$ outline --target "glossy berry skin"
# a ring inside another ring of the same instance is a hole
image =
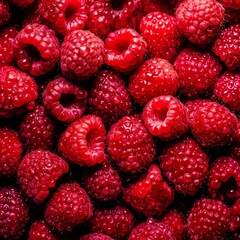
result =
[[[147,174],[140,179],[137,183],[132,185],[128,188],[123,190],[123,200],[128,204],[136,211],[140,214],[147,217],[160,216],[165,208],[173,201],[174,197],[174,193],[170,186],[163,180],[160,170],[157,165],[151,165],[148,170]]]
[[[240,74],[238,73],[225,72],[217,81],[214,86],[214,95],[224,103],[228,105],[230,109],[236,111],[240,111]]]
[[[240,9],[240,1],[238,0],[220,0],[219,2],[226,8],[233,9],[237,10]]]
[[[28,236],[28,240],[56,240],[58,239],[56,235],[52,232],[45,222],[44,220],[37,220],[39,221],[34,221],[31,226],[29,232]]]
[[[104,151],[105,147],[105,143],[104,143],[106,136],[106,131],[104,126],[100,118],[94,115],[85,115],[85,116],[77,120],[68,126],[66,130],[63,133],[59,140],[58,149],[61,154],[75,164],[79,164],[81,166],[85,165],[89,166],[93,166],[104,161],[105,157]]]
[[[240,199],[237,199],[233,205],[230,210],[231,211],[230,228],[231,231],[235,231],[240,230]]]
[[[71,32],[65,36],[64,40],[61,46],[60,60],[60,64],[63,75],[68,79],[79,81],[82,80],[86,80],[93,76],[100,68],[103,64],[104,44],[102,40],[98,37],[89,31],[85,30],[77,30]]]
[[[162,96],[156,97],[151,100],[146,104],[144,108],[142,117],[145,125],[148,130],[152,135],[160,138],[167,141],[169,140],[176,139],[184,135],[187,131],[189,127],[189,122],[188,122],[186,109],[182,103],[176,98],[167,94],[166,96]]]
[[[145,58],[147,44],[142,38],[138,32],[133,29],[129,28],[124,28],[114,31],[116,32],[111,32],[108,36],[105,41],[105,47],[104,60],[107,65],[118,71],[123,72],[129,72],[133,70],[140,64],[144,61],[144,56]]]
[[[38,96],[38,91],[37,93],[38,88],[37,84],[31,76],[27,74],[22,72],[16,68],[11,66],[2,66],[0,69],[0,87],[1,85],[0,92],[0,117],[8,118],[16,114],[20,114],[28,110],[28,111],[32,110],[35,106],[35,101]]]
[[[94,214],[89,223],[91,231],[94,232],[102,233],[114,238],[120,239],[128,235],[133,228],[134,226],[134,216],[127,208],[123,206],[117,205],[116,207],[108,209],[100,210],[95,210]]]
[[[218,56],[221,60],[227,67],[230,71],[234,70],[238,70],[240,67],[240,59],[239,55],[240,51],[240,41],[238,37],[240,33],[240,24],[236,24],[228,27],[221,31],[213,45],[212,48],[213,53]]]
[[[179,87],[179,79],[178,75],[176,71],[170,63],[166,60],[159,58],[152,58],[145,61],[137,71],[131,76],[128,87],[129,87],[130,94],[133,98],[135,102],[142,106],[143,106],[149,101],[153,98],[163,95],[175,95]]]
[[[1,128],[0,131],[0,176],[6,176],[8,177],[16,174],[21,159],[22,149],[22,144],[18,136],[17,132],[11,129],[7,128]]]
[[[208,182],[208,191],[213,198],[216,198],[222,201],[227,200],[235,200],[239,198],[240,196],[240,168],[239,164],[234,158],[230,157],[221,157],[217,159],[216,159],[212,165],[211,169],[209,173]]]
[[[170,61],[174,59],[178,53],[183,42],[183,38],[177,26],[175,17],[169,15],[165,13],[159,12],[152,12],[142,18],[140,24],[139,28],[142,36],[147,43],[147,47],[148,55],[152,58],[156,57],[165,59]]]
[[[113,168],[108,160],[105,160],[100,168],[92,173],[93,174],[88,174],[85,180],[85,188],[88,194],[93,198],[102,201],[116,200],[122,190],[122,182],[119,173]]]
[[[43,103],[45,107],[49,112],[53,116],[59,120],[65,122],[72,122],[80,118],[83,114],[86,106],[88,93],[85,89],[68,81],[64,78],[60,77],[50,82],[47,86],[43,93]]]
[[[192,47],[186,47],[177,57],[174,63],[174,66],[179,76],[180,82],[180,93],[186,97],[191,99],[196,98],[203,96],[208,92],[212,90],[214,84],[217,80],[222,70],[222,67],[218,59],[210,52],[205,50],[205,51]]]
[[[39,7],[39,12],[40,12],[47,23],[49,27],[53,28],[55,31],[63,35],[65,35],[75,30],[83,29],[87,20],[87,10],[86,1],[84,0],[42,0]]]
[[[148,132],[142,121],[139,117],[135,116],[126,116],[118,121],[117,123],[113,124],[108,133],[107,138],[107,149],[113,162],[115,162],[122,172],[135,173],[142,170],[144,168],[148,167],[153,160],[154,156],[156,152],[155,143],[152,137]]]
[[[181,193],[190,195],[194,196],[200,187],[207,176],[208,170],[208,164],[209,160],[207,156],[204,152],[194,140],[188,137],[180,140],[167,146],[163,151],[159,158],[161,168],[163,172],[166,177],[175,187]]]
[[[212,199],[202,198],[199,200],[195,201],[189,215],[187,220],[188,222],[188,233],[191,239],[197,239],[202,240],[200,239],[208,240],[217,239],[225,236],[229,228],[230,212],[227,206],[223,202]]]
[[[0,210],[1,214],[0,227],[1,228],[0,232],[0,236],[4,238],[5,239],[19,239],[25,231],[26,225],[29,221],[28,208],[21,195],[15,187],[7,186],[9,187],[1,187],[0,190]]]
[[[33,111],[27,114],[21,123],[19,127],[19,133],[24,144],[24,147],[30,151],[31,150],[38,149],[38,148],[47,150],[51,150],[52,146],[53,146],[55,137],[54,138],[55,128],[53,122],[49,117],[46,110],[43,106],[39,105],[37,105]]]
[[[44,213],[44,218],[48,225],[58,231],[64,231],[62,230],[71,231],[75,227],[80,224],[88,220],[92,215],[92,211],[93,207],[91,202],[88,196],[84,190],[80,187],[78,183],[67,183],[59,186],[59,187],[54,193],[48,204]]]
[[[0,0],[0,13],[1,11],[0,20],[0,26],[2,26],[8,23],[9,22],[12,15],[11,10],[10,12],[10,7],[9,3],[5,0]]]
[[[81,239],[78,240],[112,240],[114,239],[104,234],[100,233],[89,233],[91,234],[87,234],[79,238]]]
[[[124,82],[122,78],[112,71],[110,70],[102,70],[98,75],[91,90],[90,95],[88,100],[89,106],[89,110],[94,114],[101,117],[102,121],[107,125],[111,125],[116,122],[123,117],[130,114],[132,106],[130,96]]]
[[[189,41],[193,43],[201,46],[205,46],[211,42],[214,38],[220,29],[224,14],[225,10],[222,5],[215,0],[183,0],[178,6],[175,12],[175,15],[177,20],[177,24],[181,32],[186,36]]]
[[[14,53],[18,66],[21,70],[30,74],[34,76],[39,76],[44,74],[50,71],[54,67],[58,60],[60,52],[60,47],[58,39],[55,35],[55,33],[53,30],[42,24],[35,23],[31,24],[25,26],[18,34],[14,40],[13,45]]]
[[[191,126],[191,130],[194,137],[202,146],[207,147],[222,146],[231,142],[237,130],[237,120],[236,116],[232,113],[225,107],[215,102],[210,102],[203,107],[199,107],[194,113],[192,117]]]

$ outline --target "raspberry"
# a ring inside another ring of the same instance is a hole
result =
[[[221,31],[221,32],[217,38],[213,45],[212,50],[214,54],[220,57],[221,61],[223,61],[229,70],[236,70],[240,68],[240,40],[238,36],[239,36],[240,32],[240,24],[236,24],[229,27]]]
[[[100,210],[96,210],[92,218],[91,219],[89,224],[92,232],[104,233],[105,234],[111,237],[120,239],[120,238],[128,235],[133,228],[134,226],[134,216],[127,208],[123,206],[118,205],[115,207],[110,209]]]
[[[177,26],[175,17],[169,15],[161,12],[153,12],[142,18],[140,25],[140,31],[144,39],[147,43],[147,49],[148,53],[151,58],[157,57],[158,58],[163,58],[169,60],[169,61],[174,59],[178,53],[180,49],[183,42],[183,38]]]
[[[196,48],[190,47],[186,47],[177,57],[174,63],[174,66],[179,76],[180,80],[180,93],[184,95],[185,97],[190,98],[197,98],[200,96],[205,94],[213,89],[213,86],[221,72],[222,67],[218,59],[210,52],[205,50],[205,51]]]
[[[12,27],[8,27],[2,30],[1,29],[0,38],[0,66],[8,65],[12,65],[13,63],[14,54],[13,47],[13,41],[14,39],[17,35],[18,34],[17,29],[15,26],[10,26]]]
[[[75,80],[86,80],[93,76],[100,68],[102,66],[103,62],[104,44],[102,40],[95,35],[89,31],[79,30],[72,32],[65,36],[64,40],[61,47],[60,60],[61,69],[64,76],[70,79]]]
[[[231,231],[235,231],[240,230],[240,197],[233,205],[230,210],[231,211],[230,228]]]
[[[149,239],[154,240],[176,240],[176,238],[174,236],[172,229],[168,227],[168,226],[153,219],[148,219],[147,222],[143,222],[136,226],[132,231],[128,239],[129,240]]]
[[[238,73],[225,72],[217,81],[214,86],[214,95],[223,102],[228,105],[231,110],[240,111],[240,74]]]
[[[16,188],[9,186],[7,187],[1,187],[0,190],[0,210],[1,214],[0,227],[0,236],[4,238],[5,239],[16,239],[20,238],[23,233],[24,233],[27,222],[28,224],[29,217],[28,212],[28,208],[22,197]]]
[[[188,137],[183,139],[169,145],[165,148],[162,154],[159,159],[161,164],[161,168],[163,172],[166,177],[175,187],[178,191],[182,193],[191,195],[195,195],[198,190],[201,186],[207,175],[208,165],[209,160],[207,156],[194,140]]]
[[[232,139],[236,132],[237,128],[237,120],[236,116],[232,113],[225,107],[215,102],[209,102],[204,106],[197,109],[193,114],[191,124],[191,129],[194,137],[202,146],[207,147],[222,146],[229,143]]]
[[[87,101],[87,96],[88,94],[86,90],[81,87],[69,82],[65,78],[60,77],[49,83],[43,93],[43,102],[46,109],[56,118],[61,121],[66,122],[72,122],[80,118],[82,115],[84,113]]]
[[[146,15],[152,12],[154,12],[158,11],[166,13],[169,12],[171,7],[170,6],[169,2],[164,0],[143,0],[145,1],[141,1],[142,6],[143,10],[143,13]]]
[[[113,240],[112,238],[104,234],[100,233],[92,233],[85,235],[80,238],[79,240]]]
[[[21,7],[24,8],[28,6],[30,4],[34,2],[34,0],[9,0],[10,3],[11,1],[11,3]]]
[[[219,1],[225,8],[236,9],[234,10],[239,9],[240,9],[240,1],[238,0],[219,0]]]
[[[189,41],[200,46],[204,46],[210,43],[214,38],[220,29],[223,19],[225,10],[220,3],[215,0],[183,0],[178,6],[175,13],[177,21],[177,24],[181,32],[187,37]]]
[[[111,125],[116,122],[123,117],[130,114],[132,105],[128,91],[122,78],[112,71],[108,70],[102,70],[98,75],[91,90],[90,96],[88,100],[89,105],[89,109],[92,113],[97,115],[101,117],[102,121],[106,124]]]
[[[131,76],[129,84],[129,90],[131,95],[135,101],[137,103],[143,106],[149,101],[153,98],[162,95],[175,95],[179,87],[179,79],[178,75],[176,71],[170,63],[166,60],[158,58],[153,58],[144,62],[138,70]]]
[[[38,89],[37,85],[34,80],[31,76],[11,66],[2,66],[0,69],[0,117],[8,118],[16,114],[20,114],[27,110],[32,110],[35,106],[35,101],[38,96]]]
[[[113,125],[110,129],[107,136],[107,141],[108,151],[112,159],[118,166],[122,171],[131,173],[135,173],[142,170],[144,168],[148,167],[153,160],[154,156],[156,152],[155,143],[152,137],[148,132],[143,123],[141,119],[135,116],[126,116]]]
[[[93,207],[91,202],[85,191],[76,183],[67,183],[59,186],[59,188],[55,191],[46,208],[44,215],[46,221],[49,226],[52,227],[58,231],[64,231],[62,230],[70,231],[76,226],[88,220],[92,215],[92,211]]]
[[[20,129],[19,133],[24,143],[25,149],[28,149],[29,151],[34,150],[39,148],[42,149],[49,150],[52,148],[54,141],[54,133],[55,128],[51,119],[49,118],[45,109],[43,106],[38,105],[35,108],[32,112],[28,113],[20,125]]]
[[[240,9],[236,10],[230,9],[224,9],[226,10],[225,13],[225,21],[231,24],[239,24],[240,22]]]
[[[16,58],[18,66],[25,72],[29,73],[34,76],[39,76],[44,74],[50,71],[54,67],[58,60],[60,52],[60,46],[58,40],[53,30],[42,24],[34,23],[35,24],[30,24],[24,27],[18,34],[14,40],[13,45],[15,58]]]
[[[163,210],[173,201],[174,197],[174,193],[170,186],[163,180],[160,170],[157,165],[151,165],[148,170],[147,174],[140,179],[137,183],[132,185],[127,189],[124,190],[123,195],[123,200],[128,204],[136,211],[144,216],[149,217],[157,216],[161,215]]]
[[[101,201],[116,200],[122,190],[122,184],[121,179],[118,172],[110,165],[109,161],[105,161],[102,165],[101,168],[95,171],[91,174],[87,175],[85,182],[85,188],[87,192],[91,197]]]
[[[0,0],[0,13],[1,11],[0,20],[0,26],[2,26],[8,23],[10,20],[12,13],[11,14],[9,3],[5,0]]]
[[[189,215],[188,220],[188,232],[192,240],[193,239],[197,239],[202,240],[200,239],[208,240],[224,238],[225,235],[228,230],[229,226],[230,216],[230,212],[227,206],[223,202],[211,199],[202,198],[194,203]]]
[[[235,135],[234,134],[233,142],[235,146],[239,146],[240,148],[240,118],[238,118],[237,131]]]
[[[209,173],[208,184],[208,190],[210,194],[213,198],[216,198],[222,201],[225,200],[235,200],[240,197],[240,168],[238,162],[234,159],[230,157],[221,157],[217,159],[216,159],[212,166],[212,167]]]
[[[105,41],[105,53],[104,57],[105,63],[113,68],[118,71],[123,72],[129,72],[136,68],[140,64],[144,61],[144,56],[145,58],[147,44],[142,38],[139,33],[132,29],[128,28],[122,28],[122,29],[111,32],[108,36]]]
[[[0,176],[6,176],[8,177],[16,174],[20,161],[22,152],[22,144],[20,140],[19,139],[18,135],[15,131],[8,128],[1,128],[0,131]]]
[[[235,158],[237,158],[235,159],[239,162],[237,163],[240,163],[240,147],[236,146],[234,146],[232,150],[231,155]]]
[[[161,96],[154,98],[147,103],[143,110],[143,115],[142,115],[145,125],[151,134],[160,138],[164,140],[170,140],[175,139],[180,137],[186,133],[189,127],[186,109],[182,103],[178,99],[168,95],[166,96]]]
[[[29,233],[28,240],[56,240],[58,239],[55,234],[51,231],[44,221],[45,220],[38,220],[40,221],[35,221],[33,222],[29,231]]]
[[[65,35],[75,30],[83,29],[87,20],[87,8],[85,0],[42,0],[40,5],[39,7],[39,11],[42,15],[44,19],[48,22],[48,25],[54,29],[54,30],[63,35]]]
[[[86,165],[91,166],[95,165],[104,161],[105,157],[104,151],[105,145],[104,143],[105,139],[106,131],[104,126],[100,118],[94,115],[86,115],[68,126],[67,128],[60,138],[58,148],[59,152],[65,157],[69,159],[73,163],[81,165],[79,166]]]

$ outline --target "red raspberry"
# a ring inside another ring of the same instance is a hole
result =
[[[213,45],[212,50],[216,55],[220,57],[221,61],[223,61],[229,70],[236,70],[240,68],[240,41],[239,37],[240,33],[240,24],[230,26],[222,31],[221,32]]]
[[[9,186],[8,187],[4,187],[0,188],[0,211],[1,215],[0,224],[0,236],[4,238],[5,239],[19,239],[24,232],[29,219],[28,211],[28,207],[24,201],[22,197],[16,188]]]
[[[147,174],[140,179],[137,183],[132,185],[127,189],[124,190],[123,195],[123,200],[131,206],[135,210],[139,213],[147,217],[157,216],[161,215],[163,210],[173,201],[174,197],[174,193],[170,186],[163,180],[160,170],[157,165],[151,165],[148,170]]]
[[[89,109],[92,113],[97,115],[101,117],[102,121],[106,124],[111,125],[116,122],[123,117],[130,114],[132,105],[130,97],[128,91],[122,78],[112,71],[108,70],[102,70],[98,75],[91,90],[90,96],[88,100],[89,105]]]
[[[142,18],[140,25],[140,31],[144,39],[147,43],[147,50],[150,57],[153,58],[155,57],[162,58],[169,60],[173,60],[178,53],[183,42],[183,38],[177,26],[175,17],[169,15],[161,12],[153,12]]]
[[[10,129],[6,128],[5,128],[0,129],[0,176],[6,176],[8,177],[16,174],[20,161],[22,152],[22,144],[19,139],[18,134],[14,131]]]
[[[228,105],[231,110],[240,111],[240,73],[237,73],[225,72],[217,81],[214,86],[214,95],[218,98],[223,102]]]
[[[116,207],[108,209],[100,210],[96,210],[92,218],[91,219],[89,224],[92,232],[104,233],[105,234],[109,236],[114,238],[121,239],[126,236],[130,233],[134,226],[134,216],[127,208],[123,206],[117,205]]]
[[[142,170],[144,168],[148,167],[153,160],[154,156],[156,152],[155,143],[152,137],[148,132],[141,119],[135,116],[126,116],[113,125],[110,129],[107,136],[107,141],[108,151],[112,159],[118,166],[122,171],[131,173],[135,173]]]
[[[240,167],[237,161],[234,159],[230,157],[221,157],[217,159],[216,159],[212,166],[212,167],[209,173],[208,184],[208,191],[213,198],[216,198],[222,201],[225,200],[235,200],[240,197]]]
[[[235,158],[237,158],[235,159],[239,162],[237,163],[240,163],[240,147],[236,146],[235,145],[232,149],[231,155]]]
[[[235,135],[234,134],[233,142],[235,146],[239,146],[240,148],[240,118],[238,118],[237,131]]]
[[[35,101],[38,96],[38,89],[37,85],[34,80],[31,76],[11,66],[2,66],[0,69],[0,117],[8,118],[16,114],[20,114],[27,110],[32,110],[35,106]]]
[[[61,47],[60,59],[61,69],[64,76],[70,79],[77,80],[86,80],[93,76],[100,68],[102,66],[103,62],[104,44],[102,40],[98,37],[89,31],[79,30],[72,32],[65,36],[64,40]]]
[[[191,239],[208,240],[219,239],[224,237],[229,228],[230,212],[227,206],[223,202],[212,199],[202,198],[194,203],[189,215],[188,220],[188,232]]]
[[[22,7],[20,8],[25,8],[26,7],[30,4],[34,2],[36,0],[8,0],[9,2],[16,5]]]
[[[65,161],[55,154],[45,150],[35,150],[37,151],[32,151],[26,155],[25,155],[20,164],[17,172],[18,182],[21,188],[26,194],[28,197],[34,201],[34,203],[41,204],[47,198],[49,194],[49,190],[55,186],[57,181],[63,174],[67,173],[69,169],[68,165]]]
[[[108,160],[105,160],[105,161],[99,169],[90,174],[88,174],[84,182],[85,182],[85,188],[88,194],[93,198],[101,201],[116,200],[122,190],[122,184],[121,179],[119,174],[111,165]]]
[[[240,9],[240,1],[238,0],[219,0],[219,1],[225,8],[236,9]]]
[[[186,109],[182,103],[176,98],[166,95],[168,96],[161,96],[154,98],[147,103],[143,110],[143,115],[142,115],[145,125],[151,134],[160,138],[164,140],[170,140],[175,139],[180,137],[186,133],[189,127]]]
[[[92,233],[85,235],[80,238],[79,240],[113,240],[112,238],[104,234],[100,233]]]
[[[240,230],[240,197],[234,204],[231,208],[230,211],[231,211],[230,228],[231,231],[235,231]]]
[[[128,28],[122,28],[122,29],[111,32],[108,36],[105,41],[105,53],[104,57],[105,63],[118,71],[123,72],[129,72],[136,68],[140,64],[144,61],[144,56],[145,58],[147,44],[142,38],[138,32],[132,29]]]
[[[1,11],[0,18],[0,26],[2,26],[8,23],[10,20],[12,13],[11,14],[9,3],[5,0],[0,0],[0,13]]]
[[[215,102],[210,102],[203,106],[198,108],[193,114],[191,124],[191,128],[194,138],[203,146],[208,147],[221,146],[230,143],[237,130],[237,120],[236,116],[232,113],[225,107]]]
[[[158,58],[152,58],[145,61],[137,71],[131,76],[129,84],[129,90],[131,95],[135,101],[137,103],[143,106],[149,101],[153,98],[162,95],[175,95],[179,87],[179,79],[178,75],[176,71],[170,63],[166,60]]]
[[[52,227],[58,231],[64,231],[62,230],[70,231],[76,226],[88,220],[92,215],[92,211],[93,207],[91,202],[88,196],[84,190],[80,187],[78,183],[66,183],[68,184],[63,184],[55,191],[46,208],[44,215],[46,221],[49,226]]]
[[[68,126],[67,128],[60,138],[59,142],[58,149],[61,154],[72,162],[81,166],[84,165],[92,166],[97,164],[103,162],[105,158],[104,150],[106,145],[104,144],[106,132],[105,128],[100,118],[94,115],[86,115]]]
[[[230,9],[224,9],[226,10],[225,13],[225,21],[231,24],[239,24],[240,22],[240,9],[236,10]]]
[[[176,237],[175,239],[174,234],[171,228],[170,228],[166,225],[151,218],[146,221],[148,222],[143,222],[136,226],[132,231],[128,239],[129,240],[151,239],[152,240],[176,240]]]
[[[145,1],[141,1],[142,6],[144,15],[146,15],[152,12],[154,12],[158,11],[166,13],[170,11],[171,9],[171,7],[168,1],[164,0],[143,0]]]
[[[44,74],[50,71],[54,67],[58,60],[60,52],[60,46],[58,40],[53,30],[42,24],[34,23],[36,24],[31,24],[24,27],[18,34],[14,40],[13,45],[15,58],[16,58],[18,66],[25,72],[29,73],[34,76],[39,76]]]
[[[175,210],[170,210],[166,215],[165,214],[161,220],[161,224],[162,223],[166,225],[170,228],[172,229],[174,237],[177,239],[175,240],[180,240],[185,239],[186,231],[187,230],[186,225],[185,219],[183,217],[179,212]]]
[[[39,11],[42,15],[45,20],[47,21],[49,26],[59,33],[65,35],[75,30],[83,29],[87,20],[87,8],[85,0],[41,0],[40,6],[39,7]]]
[[[175,13],[177,21],[178,26],[181,32],[187,37],[189,41],[195,44],[202,46],[209,44],[214,38],[220,29],[223,19],[225,10],[222,5],[215,0],[183,0],[178,6]]]
[[[88,94],[86,90],[81,87],[69,82],[65,78],[60,77],[49,83],[43,93],[43,102],[46,109],[56,118],[61,121],[66,122],[72,122],[80,118],[83,114],[85,110],[87,99]]]
[[[10,26],[12,27],[8,27],[2,30],[1,29],[0,38],[0,66],[8,65],[12,65],[14,56],[13,45],[13,41],[14,39],[17,35],[18,34],[17,29],[15,26]]]
[[[20,129],[19,133],[22,138],[24,143],[25,149],[28,149],[28,151],[34,150],[39,148],[42,149],[49,150],[52,148],[54,141],[54,132],[55,128],[51,119],[49,118],[45,109],[43,106],[38,105],[35,108],[32,112],[28,113],[24,119],[21,123],[19,127]]]
[[[219,61],[211,52],[207,51],[200,50],[196,48],[190,47],[186,47],[177,57],[174,63],[175,70],[176,69],[180,79],[180,93],[184,95],[185,97],[190,98],[196,98],[200,96],[205,94],[213,89],[213,86],[221,72],[222,67]]]
[[[178,191],[182,193],[191,195],[195,195],[198,190],[201,186],[207,175],[208,168],[208,164],[209,160],[207,156],[194,140],[187,137],[183,139],[169,145],[165,148],[162,154],[159,159],[161,164],[161,168],[163,172],[166,177],[175,187]]]
[[[56,240],[58,239],[56,235],[51,231],[44,221],[45,220],[41,220],[39,221],[35,221],[33,222],[29,231],[29,233],[28,240]]]

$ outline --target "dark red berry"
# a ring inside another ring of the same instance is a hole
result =
[[[79,238],[81,239],[78,240],[113,240],[112,238],[104,234],[100,233],[91,233],[86,235],[85,235]]]
[[[240,198],[238,199],[237,199],[233,205],[230,210],[231,211],[230,228],[231,231],[235,231],[240,230]]]
[[[0,18],[0,26],[2,26],[8,23],[9,22],[12,15],[8,1],[4,0],[0,0],[0,13],[1,11]]]

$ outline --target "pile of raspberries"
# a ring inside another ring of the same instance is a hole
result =
[[[240,0],[0,0],[0,198],[0,239],[44,240],[240,240]]]

